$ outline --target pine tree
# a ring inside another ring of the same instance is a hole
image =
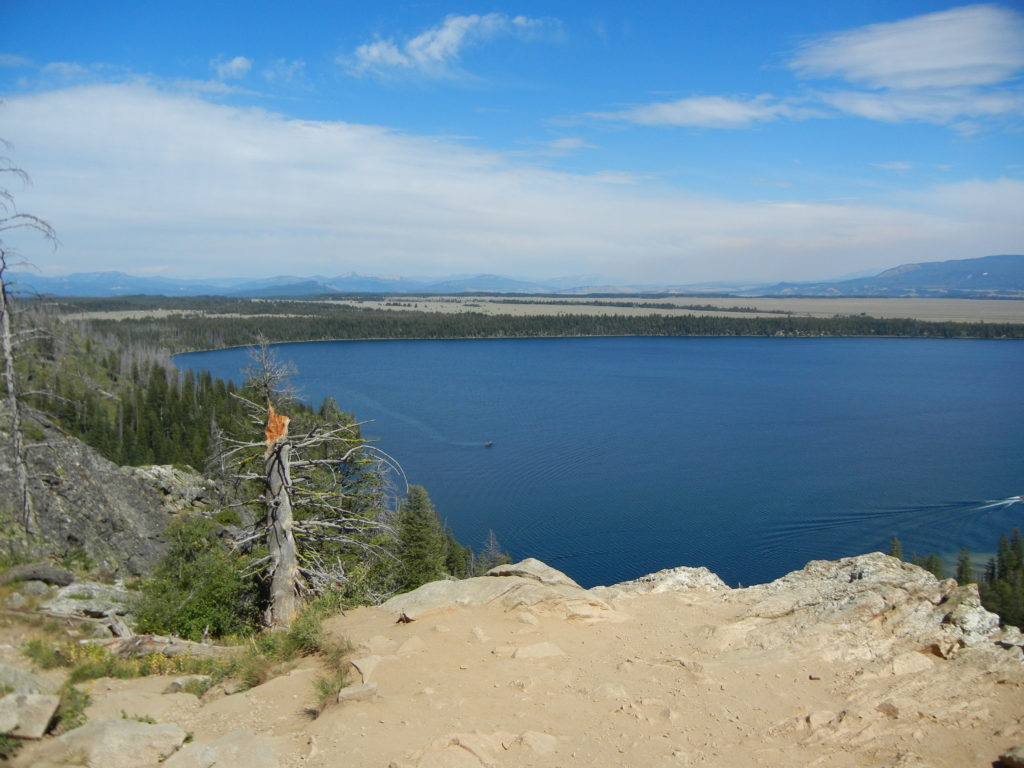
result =
[[[398,556],[401,562],[400,573],[402,588],[410,590],[426,583],[444,578],[446,574],[447,537],[436,512],[426,491],[422,486],[409,486],[408,495],[399,508],[397,532]]]
[[[899,539],[896,535],[893,535],[891,540],[888,554],[900,560],[903,560],[903,552],[902,545]]]
[[[970,552],[966,547],[961,547],[958,557],[956,573],[955,577],[959,585],[964,585],[976,582],[973,565]]]

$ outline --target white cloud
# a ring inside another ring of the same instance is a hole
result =
[[[244,56],[236,56],[230,60],[216,59],[211,62],[211,66],[214,70],[218,78],[222,80],[235,79],[240,79],[246,76],[252,67],[252,61]]]
[[[306,62],[302,60],[296,60],[276,59],[262,73],[266,82],[287,85],[300,85],[305,83]]]
[[[870,163],[874,167],[882,170],[897,171],[901,172],[911,170],[913,166],[911,163],[904,161],[887,161],[885,162],[880,162]]]
[[[12,54],[0,54],[0,67],[19,68],[24,68],[33,65],[31,60],[21,56]]]
[[[418,274],[493,272],[539,277],[573,273],[595,273],[641,280],[684,282],[718,279],[812,279],[906,262],[1015,251],[1024,240],[1024,183],[984,180],[938,188],[886,203],[737,202],[689,195],[643,178],[609,174],[582,175],[553,172],[518,158],[430,138],[400,135],[378,126],[292,120],[260,110],[214,105],[194,96],[170,95],[139,81],[132,84],[80,87],[10,98],[1,109],[6,135],[18,149],[17,163],[33,174],[34,186],[18,193],[19,208],[44,217],[57,228],[63,246],[53,255],[21,250],[45,267],[58,265],[68,271],[134,270],[170,263],[178,276],[336,274],[349,271]]]
[[[716,96],[683,98],[675,101],[647,104],[619,111],[591,113],[590,117],[601,119],[622,121],[640,125],[719,128],[746,128],[756,123],[772,121],[784,117],[795,117],[806,116],[806,111],[775,99],[767,94],[748,99],[735,99]]]
[[[800,76],[817,78],[836,76],[874,88],[918,89],[989,85],[1007,81],[1024,67],[1024,16],[1013,10],[995,5],[972,5],[910,18],[896,22],[875,24],[821,38],[804,45],[789,64]]]
[[[874,120],[894,123],[912,121],[928,122],[938,124],[953,124],[969,118],[975,120],[1024,114],[1024,91],[1017,89],[986,93],[962,89],[939,90],[862,92],[864,91],[843,91],[821,94],[822,101],[846,113]]]
[[[403,71],[436,76],[450,75],[452,65],[459,60],[461,53],[467,48],[502,35],[533,36],[557,26],[555,21],[495,13],[483,15],[448,15],[439,26],[431,28],[401,43],[387,38],[359,46],[351,56],[338,57],[338,62],[346,66],[350,73],[359,76],[368,74],[385,75]]]
[[[1024,114],[1024,91],[1014,83],[1024,68],[1024,14],[998,5],[983,4],[960,7],[889,23],[874,24],[806,42],[790,61],[790,68],[804,78],[841,78],[856,88],[816,94],[821,101],[845,113],[883,122],[926,122],[950,126],[963,136],[979,132],[996,122]]]

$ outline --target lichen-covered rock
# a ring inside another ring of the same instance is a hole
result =
[[[662,570],[636,579],[615,584],[610,588],[625,592],[636,593],[658,593],[690,589],[713,590],[729,590],[728,585],[716,574],[705,567],[693,567],[682,566]]]
[[[55,597],[41,605],[41,609],[51,614],[73,617],[102,618],[115,615],[120,616],[129,614],[134,595],[121,587],[86,581],[81,581],[60,589]]]
[[[874,553],[832,561],[812,561],[804,567],[770,583],[741,590],[745,600],[755,599],[746,619],[732,628],[734,636],[746,635],[746,642],[762,648],[789,645],[795,653],[822,646],[834,657],[890,658],[899,649],[930,650],[944,656],[952,649],[985,641],[998,629],[998,617],[982,609],[976,587],[957,587],[955,580],[939,580],[926,570],[881,553]],[[835,643],[836,631],[845,635],[846,643]]]
[[[132,470],[117,466],[80,441],[48,425],[43,425],[44,438],[28,457],[36,524],[36,538],[28,543],[16,525],[0,524],[0,539],[39,559],[53,555],[84,553],[94,568],[127,575],[140,575],[149,571],[166,550],[161,536],[170,518],[162,493]],[[11,456],[0,451],[0,497],[14,498],[15,481]]]
[[[208,505],[215,504],[222,500],[222,495],[215,482],[203,476],[197,472],[169,465],[149,465],[138,467],[130,467],[126,469],[162,495],[162,501],[167,511],[172,514],[201,509]]]

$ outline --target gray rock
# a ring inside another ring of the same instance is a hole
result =
[[[54,694],[60,686],[48,679],[29,671],[0,664],[0,688],[8,689],[15,694]]]
[[[375,669],[381,662],[382,658],[376,655],[372,655],[356,659],[350,659],[349,662],[355,669],[360,676],[363,683],[368,683]]]
[[[60,696],[37,694],[11,694],[0,698],[0,733],[8,734],[19,738],[32,739],[40,739],[47,731],[60,704]]]
[[[196,510],[221,501],[223,495],[215,482],[193,471],[181,469],[170,465],[150,465],[146,466],[126,468],[139,479],[159,492],[166,511],[172,514]]]
[[[92,582],[83,581],[61,588],[55,597],[39,606],[46,612],[62,616],[77,617],[102,618],[112,615],[125,615],[129,613],[134,598],[133,594],[120,587]]]
[[[25,607],[28,603],[27,598],[22,594],[18,592],[9,594],[5,601],[6,606],[13,609],[20,609]]]
[[[946,616],[946,621],[961,630],[965,644],[971,645],[986,641],[991,635],[999,630],[999,619],[997,615],[988,611],[982,607],[977,585],[973,583],[960,587],[950,594],[950,601],[956,605]]]
[[[40,427],[44,436],[28,455],[31,490],[36,501],[37,538],[27,548],[29,556],[44,557],[52,554],[85,553],[95,568],[127,575],[140,575],[149,572],[167,548],[161,537],[169,519],[163,493],[132,471],[115,465],[77,439],[64,434],[44,422]],[[0,452],[0,498],[14,498],[16,485],[14,469],[7,452]],[[6,526],[0,532],[0,542],[21,548],[25,547],[15,526]]]
[[[376,683],[368,683],[362,685],[345,687],[339,691],[337,699],[339,703],[350,701],[359,701],[368,700],[376,697],[378,688]]]
[[[31,580],[20,583],[17,588],[22,594],[40,597],[51,595],[55,588],[40,580]]]
[[[187,745],[163,763],[164,768],[238,768],[279,768],[280,763],[274,755],[269,742],[263,737],[248,731],[241,730],[231,732],[209,744],[192,743]]]
[[[135,768],[156,764],[166,756],[175,752],[185,742],[186,732],[177,726],[169,724],[150,724],[128,719],[94,721],[60,736],[53,750],[64,754],[56,760],[79,758],[87,768]]]
[[[197,675],[189,675],[178,677],[173,680],[166,686],[162,692],[164,694],[169,694],[180,693],[187,687],[192,686],[209,688],[212,678],[207,675]]]
[[[10,568],[0,577],[0,582],[5,584],[15,581],[40,581],[50,585],[66,586],[74,581],[74,574],[67,570],[55,567],[46,561],[27,564],[17,565]]]
[[[527,558],[519,562],[512,564],[499,565],[487,571],[486,576],[500,577],[505,576],[516,576],[535,580],[545,585],[562,585],[582,589],[579,584],[563,573],[534,558]]]
[[[728,590],[728,586],[721,578],[705,567],[681,567],[666,569],[646,575],[634,580],[615,584],[611,588],[633,593],[658,593],[688,589],[717,590]]]
[[[999,761],[1009,768],[1024,768],[1024,746],[1015,746],[999,756]]]
[[[747,631],[747,643],[761,648],[790,646],[792,650],[818,648],[829,658],[890,658],[907,650],[951,649],[982,641],[996,626],[997,618],[983,610],[974,587],[958,587],[953,580],[940,581],[923,569],[878,552],[834,561],[812,561],[804,567],[770,583],[732,592],[752,604],[748,617],[731,628],[722,628],[723,637]],[[832,639],[838,631],[849,641],[837,645]]]

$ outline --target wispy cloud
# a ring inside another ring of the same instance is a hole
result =
[[[554,172],[517,155],[485,151],[449,141],[396,133],[379,126],[293,120],[258,109],[230,107],[136,83],[63,89],[10,98],[2,108],[8,138],[19,147],[18,163],[32,171],[35,184],[19,196],[19,206],[44,216],[58,228],[63,246],[48,262],[68,269],[126,269],[144,254],[148,263],[173,263],[178,274],[307,274],[373,270],[411,274],[495,271],[542,276],[577,272],[666,281],[813,278],[904,262],[1010,251],[1024,241],[1024,182],[1001,179],[976,181],[918,192],[902,200],[850,203],[731,201],[672,190],[655,180],[612,173],[575,174]]]
[[[214,59],[210,64],[216,75],[220,80],[239,79],[244,77],[248,74],[252,67],[253,62],[245,56],[236,56],[228,60],[221,58]]]
[[[760,95],[753,98],[741,99],[716,96],[690,97],[668,102],[659,102],[633,107],[621,111],[589,113],[589,117],[601,119],[627,122],[639,125],[717,128],[747,128],[757,123],[773,121],[783,117],[795,117],[806,115],[806,111],[767,95]]]
[[[0,67],[15,68],[23,68],[32,66],[32,61],[25,57],[12,54],[8,54],[0,53]]]
[[[408,73],[438,77],[452,74],[453,67],[466,49],[503,35],[510,35],[525,38],[537,36],[555,29],[558,25],[555,20],[506,15],[501,13],[491,13],[484,15],[448,15],[441,24],[404,41],[397,42],[393,39],[381,39],[357,47],[353,54],[338,57],[338,63],[346,67],[349,73],[358,76],[370,75],[385,76]]]
[[[837,77],[873,88],[918,89],[989,85],[1004,82],[1024,68],[1024,17],[1018,12],[995,5],[973,5],[919,16],[896,22],[874,24],[810,41],[802,46],[788,66],[801,76],[813,78]]]
[[[845,89],[818,94],[821,101],[845,113],[884,122],[918,121],[949,125],[962,134],[983,130],[986,121],[1024,115],[1024,91],[1014,82],[1024,68],[1024,14],[1001,6],[984,4],[961,7],[889,23],[875,24],[808,41],[793,57],[788,65],[799,77],[819,79],[838,78],[860,90]]]
[[[846,113],[873,120],[894,123],[916,121],[940,124],[957,124],[969,119],[974,120],[1024,114],[1024,91],[1017,89],[1007,89],[1001,92],[984,92],[963,88],[941,90],[932,89],[915,91],[901,90],[884,90],[879,92],[853,91],[847,90],[820,94],[821,101]]]

